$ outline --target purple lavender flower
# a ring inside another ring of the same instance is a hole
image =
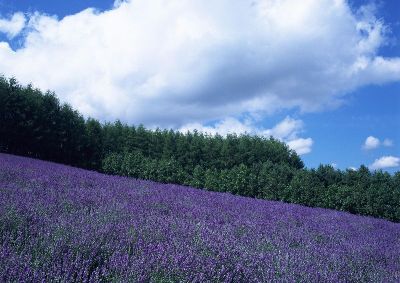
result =
[[[400,225],[383,220],[324,209],[307,207],[204,191],[182,186],[160,184],[148,181],[106,175],[42,161],[8,155],[0,154],[0,282],[240,282],[400,282]]]

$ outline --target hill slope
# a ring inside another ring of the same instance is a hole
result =
[[[347,213],[234,196],[229,194],[209,192],[182,186],[159,184],[153,182],[105,175],[57,164],[9,155],[0,154],[0,281],[84,281],[88,282],[101,281],[134,282],[138,281],[165,282],[185,281],[194,282],[221,282],[310,281],[338,282],[349,281],[400,282],[400,225],[383,220],[353,215]]]
[[[90,118],[86,119],[78,112],[66,104],[61,104],[55,94],[36,89],[31,85],[21,86],[14,77],[8,80],[0,75],[0,152],[28,156],[34,158],[61,163],[115,175],[132,177],[166,183],[172,183],[261,199],[282,201],[316,207],[330,208],[362,215],[372,216],[400,222],[400,171],[391,176],[388,172],[376,171],[372,172],[362,164],[358,170],[338,170],[329,165],[321,165],[314,169],[307,169],[298,155],[285,144],[276,139],[246,134],[242,135],[229,134],[225,137],[194,132],[182,133],[178,131],[163,129],[149,130],[142,125],[138,126],[123,124],[119,121],[112,123],[102,123]]]

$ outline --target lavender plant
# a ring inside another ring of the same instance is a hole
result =
[[[342,212],[254,199],[194,189],[189,187],[162,184],[122,177],[110,176],[57,164],[9,155],[0,154],[0,282],[400,282],[400,224],[384,220],[358,216]]]

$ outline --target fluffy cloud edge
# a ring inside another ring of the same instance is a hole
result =
[[[288,116],[269,130],[261,127],[257,127],[252,119],[247,119],[242,122],[238,119],[231,117],[226,118],[216,123],[212,126],[206,126],[199,123],[190,123],[179,128],[179,131],[184,132],[192,132],[196,130],[203,133],[213,135],[219,134],[219,135],[224,136],[231,134],[248,134],[269,137],[271,136],[287,144],[289,148],[295,151],[299,155],[311,153],[314,142],[312,138],[300,138],[298,135],[303,132],[304,124],[302,120],[292,118]]]
[[[375,170],[399,167],[400,165],[400,159],[399,157],[391,156],[382,156],[382,157],[375,160],[369,167],[370,169]]]
[[[24,14],[20,12],[19,12],[12,14],[12,17],[8,18],[0,18],[0,31],[1,33],[5,33],[9,39],[12,39],[21,33],[21,32],[24,28],[26,24],[26,18]]]
[[[368,136],[365,141],[362,147],[365,150],[371,150],[379,147],[381,143],[379,139],[373,136]]]
[[[382,144],[386,147],[392,147],[394,145],[394,141],[390,139],[386,138],[386,140],[385,138]]]
[[[149,125],[181,127],[190,121],[201,123],[242,114],[251,111],[258,115],[265,115],[283,109],[299,108],[303,111],[317,111],[338,106],[344,94],[352,91],[357,87],[400,80],[400,58],[385,58],[378,55],[379,48],[386,43],[386,26],[382,19],[376,19],[373,6],[364,6],[356,12],[350,8],[347,1],[328,0],[299,2],[286,0],[278,1],[267,0],[243,1],[233,4],[227,0],[221,0],[205,4],[201,1],[184,2],[176,0],[167,1],[151,0],[147,1],[115,1],[113,9],[102,12],[88,9],[61,19],[35,13],[30,16],[26,30],[21,39],[21,48],[13,51],[8,43],[0,43],[0,72],[7,76],[15,76],[23,83],[33,83],[36,87],[54,90],[63,101],[71,104],[85,115],[101,119],[116,119]],[[7,33],[10,37],[18,35],[23,27],[23,14],[17,13],[11,19],[3,20]]]
[[[392,147],[394,144],[393,140],[386,138],[382,141],[378,138],[373,136],[368,136],[364,142],[363,146],[362,144],[362,149],[367,150],[371,150],[379,148],[381,146],[388,147]]]
[[[310,153],[312,148],[313,142],[312,138],[305,138],[307,139],[302,138],[298,138],[298,139],[291,140],[287,142],[288,146],[293,150],[297,152],[298,155],[302,155]]]

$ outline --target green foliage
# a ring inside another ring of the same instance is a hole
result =
[[[323,192],[324,185],[320,180],[314,170],[309,171],[307,170],[299,170],[294,176],[290,183],[290,189],[286,190],[287,196],[286,194],[287,201],[300,204],[312,206],[317,206],[320,202],[320,197]]]
[[[267,162],[262,164],[259,175],[259,179],[258,184],[259,189],[258,196],[263,199],[280,200],[288,200],[287,194],[286,190],[292,179],[294,174],[297,170],[291,167],[287,164],[281,164],[275,165],[271,162]]]
[[[105,173],[109,174],[122,175],[123,171],[122,172],[123,156],[116,153],[113,153],[104,158],[102,168]]]
[[[219,191],[219,184],[220,184],[218,176],[218,171],[215,169],[210,169],[210,168],[206,170],[204,176],[204,187],[205,189]]]
[[[126,125],[119,121],[102,124],[91,118],[86,120],[76,111],[66,104],[61,104],[53,92],[43,93],[30,85],[23,87],[13,78],[8,80],[0,76],[0,151],[54,161],[108,173],[169,183],[189,185],[194,187],[252,197],[296,203],[311,206],[323,207],[400,221],[400,171],[393,175],[381,172],[371,172],[363,165],[357,170],[339,171],[328,165],[321,165],[315,170],[304,169],[304,164],[298,155],[283,143],[273,138],[245,135],[212,136],[196,132],[183,133],[171,130],[150,130],[141,125],[137,127]]]
[[[199,166],[201,165],[196,165],[193,171],[192,175],[186,182],[187,185],[198,188],[204,188],[205,186],[205,173],[203,167]]]

